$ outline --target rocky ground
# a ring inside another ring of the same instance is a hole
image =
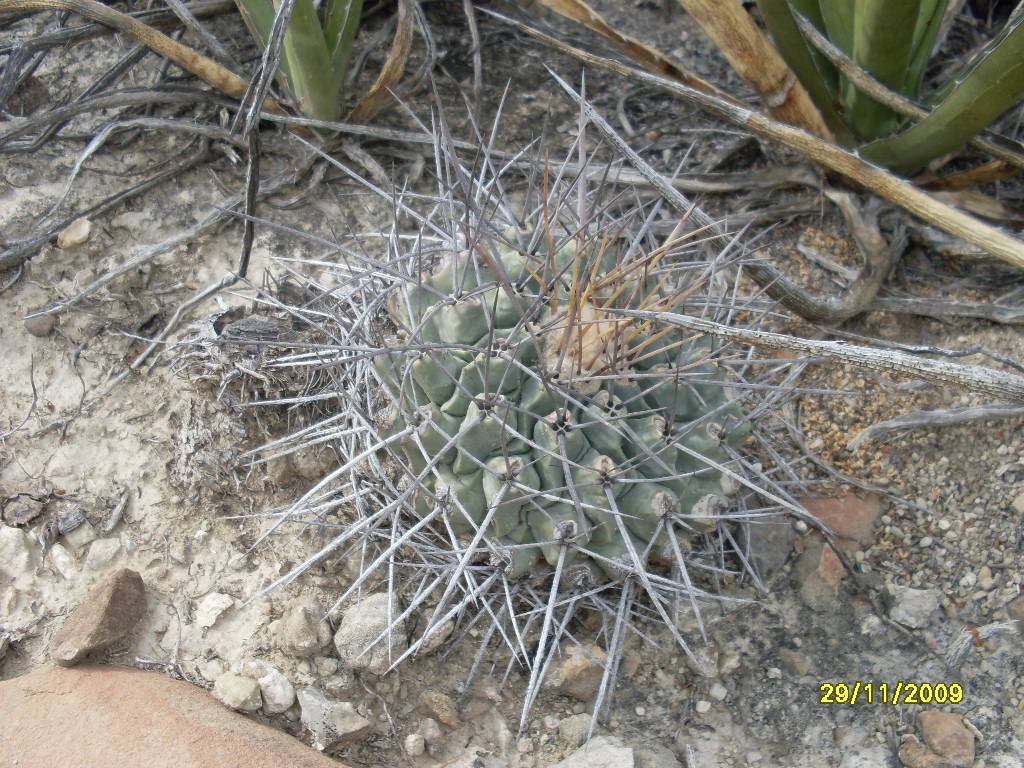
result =
[[[589,742],[591,706],[600,672],[600,650],[584,645],[560,659],[522,734],[517,733],[525,674],[495,660],[470,688],[462,685],[472,660],[445,645],[381,677],[387,659],[360,650],[389,617],[377,585],[321,622],[325,610],[352,579],[354,564],[330,559],[298,581],[257,598],[261,590],[312,551],[317,533],[291,530],[249,550],[267,523],[245,516],[289,502],[320,476],[330,457],[311,451],[265,466],[239,470],[238,455],[297,423],[293,413],[255,417],[228,407],[210,387],[167,363],[133,375],[104,396],[99,393],[183,299],[231,269],[239,231],[228,226],[127,275],[55,321],[22,319],[30,312],[76,290],[143,247],[194,223],[221,195],[219,180],[197,170],[91,224],[91,229],[45,247],[0,299],[0,681],[0,764],[49,765],[60,755],[27,751],[39,722],[52,722],[64,689],[77,691],[80,709],[60,712],[62,722],[85,710],[97,717],[59,743],[68,751],[155,742],[144,709],[177,713],[163,754],[180,754],[178,765],[220,765],[226,752],[256,743],[251,766],[279,750],[296,764],[328,764],[309,749],[300,754],[249,721],[260,721],[352,766],[543,768],[550,766],[908,766],[1021,766],[1024,746],[1024,427],[1021,419],[903,434],[850,451],[848,440],[869,424],[918,408],[970,404],[963,395],[839,368],[815,370],[809,384],[843,393],[803,396],[795,413],[810,451],[857,482],[844,482],[809,464],[800,471],[822,490],[806,507],[835,530],[852,574],[818,534],[799,521],[779,520],[754,526],[751,535],[768,595],[739,586],[733,595],[758,598],[753,604],[706,612],[710,641],[688,662],[665,636],[630,642],[610,718]],[[32,155],[0,156],[0,224],[5,232],[25,232],[61,190],[79,145],[70,142]],[[892,343],[963,349],[982,347],[1024,363],[1021,331],[977,321],[942,322],[873,314],[848,329]],[[315,203],[287,214],[289,224],[314,233],[373,230],[391,213],[354,186],[335,182]],[[670,143],[664,103],[607,82],[596,103],[610,113],[628,96],[644,155],[670,167],[682,145]],[[896,686],[897,682],[961,685],[962,699],[950,702],[823,704],[823,682]],[[522,141],[541,115],[557,126],[571,124],[572,109],[546,88],[524,88],[512,98],[506,142]],[[84,174],[74,204],[99,194],[110,173],[131,174],[153,150],[172,151],[174,137],[148,136]],[[663,48],[692,57],[708,51],[698,32],[676,17],[683,33],[666,31],[659,8],[640,3],[633,24],[656,32]],[[280,275],[289,256],[317,254],[313,247],[269,231],[261,231],[250,275]],[[917,255],[908,280],[942,267],[956,289],[989,268]],[[215,711],[239,711],[190,753],[172,752]],[[63,65],[74,75],[91,56],[117,57],[110,38],[77,45]],[[148,671],[146,676],[88,668],[47,669],[88,661]],[[252,307],[245,289],[200,312]],[[452,34],[448,66],[464,77],[468,60]],[[38,76],[58,93],[62,70],[49,60]],[[240,184],[243,169],[223,161],[216,170],[227,184]],[[694,149],[712,157],[728,139],[715,134]],[[488,62],[493,71],[515,69],[496,46]]]

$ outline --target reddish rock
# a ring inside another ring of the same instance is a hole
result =
[[[793,572],[799,586],[800,597],[806,605],[816,611],[824,611],[832,606],[837,595],[839,586],[846,574],[844,566],[830,546],[819,537],[807,539],[804,551],[798,559]]]
[[[584,702],[591,702],[597,694],[604,673],[604,665],[607,660],[607,654],[594,644],[572,646],[547,675],[543,685]]]
[[[448,695],[436,690],[432,690],[421,693],[420,703],[421,707],[426,713],[453,730],[460,725],[460,719],[457,708],[454,702]]]
[[[90,654],[110,648],[127,637],[144,613],[146,603],[144,585],[139,573],[129,569],[120,569],[104,579],[92,588],[82,603],[75,609],[51,641],[51,657],[58,665],[73,666]]]
[[[341,764],[317,753],[290,736],[226,709],[199,687],[158,674],[120,668],[83,666],[73,669],[47,668],[0,684],[0,765],[21,768],[107,768],[111,766],[158,768],[226,768],[233,765],[249,768],[346,768]]]
[[[899,750],[899,757],[901,765],[905,768],[951,768],[948,762],[924,745],[913,735],[906,735]]]
[[[918,714],[918,719],[924,741],[931,750],[944,758],[953,768],[967,768],[973,764],[975,751],[974,736],[963,723],[962,716],[937,710],[926,710]]]
[[[817,518],[835,532],[844,548],[857,549],[855,545],[868,546],[872,543],[874,525],[881,511],[881,498],[874,494],[855,495],[851,493],[841,497],[831,498],[801,499],[803,506]]]

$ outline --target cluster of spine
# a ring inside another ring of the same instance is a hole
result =
[[[530,254],[507,243],[449,252],[417,281],[400,287],[390,298],[388,312],[399,330],[386,352],[375,357],[375,370],[395,403],[391,433],[415,478],[415,511],[460,540],[489,538],[504,555],[507,576],[516,577],[560,564],[590,570],[595,581],[616,577],[652,561],[671,562],[694,536],[715,530],[737,486],[727,468],[731,451],[749,435],[749,425],[712,356],[711,338],[679,338],[614,315],[614,309],[671,305],[680,295],[666,292],[664,279],[657,280],[656,261],[630,265],[616,263],[608,248],[585,247],[582,252],[572,238]]]

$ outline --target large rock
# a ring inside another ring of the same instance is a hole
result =
[[[82,667],[73,669],[47,668],[0,684],[0,765],[21,768],[104,768],[111,766],[158,768],[225,768],[233,765],[248,768],[345,768],[339,763],[317,753],[290,736],[226,709],[199,687],[155,673],[109,667]]]
[[[635,764],[634,751],[616,738],[608,736],[599,736],[590,740],[584,745],[555,765],[553,768],[634,768]]]
[[[377,675],[384,674],[408,647],[402,622],[392,627],[400,611],[397,599],[385,592],[371,595],[351,605],[345,613],[334,638],[334,642],[340,658],[349,668],[365,670]],[[389,630],[391,626],[390,636],[380,637]]]
[[[132,569],[120,569],[95,585],[80,605],[75,609],[51,641],[51,657],[59,665],[72,666],[91,654],[107,649],[127,638],[144,613],[146,604],[145,589],[141,576]]]

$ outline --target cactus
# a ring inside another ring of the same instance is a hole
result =
[[[488,536],[505,549],[507,576],[517,578],[557,564],[561,542],[571,544],[564,564],[600,570],[606,578],[620,578],[623,564],[640,565],[650,558],[668,563],[672,555],[671,534],[683,540],[714,530],[736,484],[719,469],[730,460],[724,446],[738,446],[749,434],[749,425],[710,357],[710,337],[672,344],[663,336],[618,320],[606,311],[613,306],[665,305],[655,278],[638,279],[629,296],[622,288],[628,270],[571,237],[560,248],[528,254],[508,243],[497,245],[491,262],[468,249],[448,251],[421,280],[399,288],[391,297],[387,312],[401,333],[388,347],[404,350],[377,355],[374,366],[397,411],[390,434],[408,433],[398,442],[413,473],[431,469],[416,489],[416,509],[442,508],[441,524],[460,537]]]
[[[488,157],[471,176],[453,148],[439,138],[437,206],[419,210],[423,198],[385,198],[396,207],[395,221],[418,222],[417,231],[363,233],[330,245],[338,259],[312,258],[300,269],[287,265],[301,285],[280,293],[279,312],[299,332],[267,349],[254,366],[295,388],[265,402],[310,420],[295,432],[247,453],[257,463],[329,445],[338,463],[286,509],[266,512],[271,521],[256,544],[291,522],[318,539],[311,555],[264,588],[261,595],[305,574],[313,565],[359,565],[331,610],[364,591],[387,589],[402,610],[371,647],[414,625],[391,661],[392,668],[441,644],[477,643],[467,660],[466,684],[495,664],[519,665],[529,676],[522,693],[524,724],[550,665],[567,638],[590,634],[606,651],[605,677],[594,705],[596,723],[610,700],[630,624],[646,639],[662,626],[689,656],[694,632],[704,635],[702,604],[736,599],[726,587],[747,581],[762,589],[743,529],[782,509],[797,510],[787,486],[800,481],[790,469],[780,484],[760,468],[757,456],[779,468],[786,460],[778,423],[764,429],[761,417],[786,400],[796,378],[788,361],[757,361],[754,351],[621,314],[624,310],[671,310],[736,325],[761,324],[766,306],[759,295],[742,294],[743,245],[726,244],[681,217],[590,180],[585,152],[573,178],[539,162],[529,184],[511,183]],[[573,621],[596,612],[600,630]]]

